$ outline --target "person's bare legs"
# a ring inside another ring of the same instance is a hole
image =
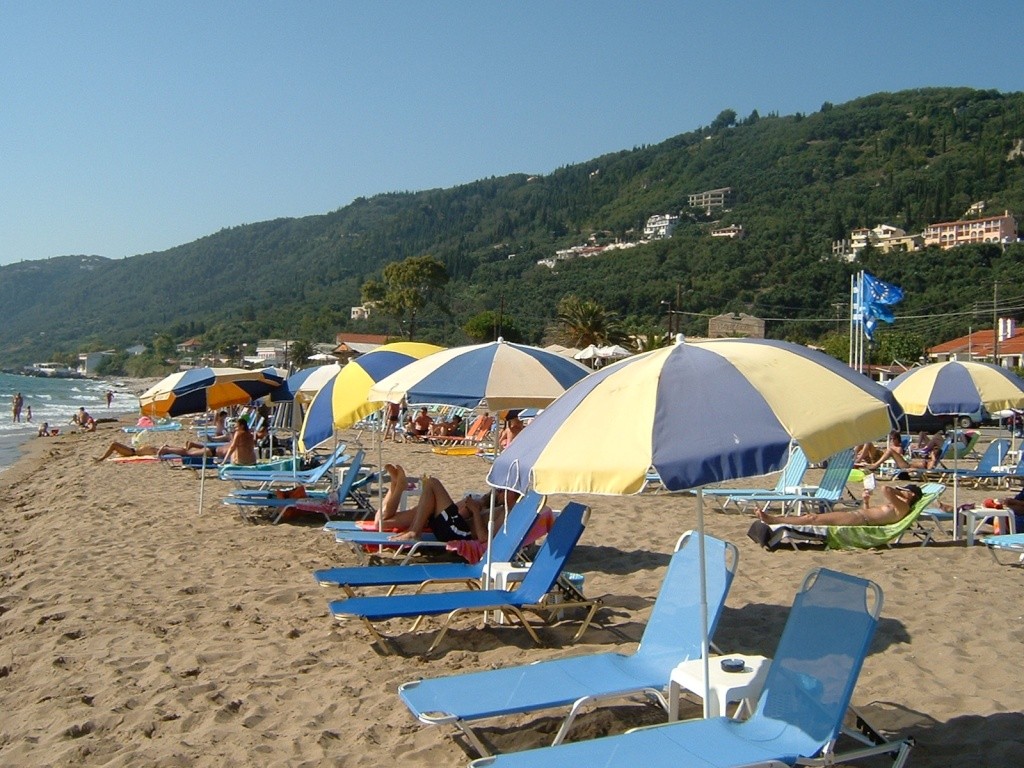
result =
[[[872,463],[864,465],[863,469],[872,470],[877,469],[882,463],[888,459],[892,459],[896,466],[901,469],[907,469],[912,467],[902,454],[887,447],[878,460]]]
[[[450,495],[439,480],[433,477],[424,477],[422,481],[422,487],[417,506],[405,532],[397,534],[392,538],[401,539],[415,540],[420,537],[431,516],[445,509],[453,503]],[[405,512],[397,514],[404,516]]]
[[[798,516],[788,515],[774,515],[758,510],[757,515],[760,520],[766,524],[771,525],[829,526],[865,525],[864,516],[858,512],[834,511],[819,513],[812,513]]]
[[[392,464],[385,464],[384,468],[390,479],[390,485],[384,497],[381,510],[375,517],[376,521],[391,526],[394,520],[399,513],[399,505],[403,494],[407,486],[407,476],[403,466]]]
[[[164,445],[159,448],[156,455],[161,456],[186,456],[191,455],[188,449],[183,447],[175,447]]]
[[[136,451],[130,446],[117,442],[112,442],[111,444],[103,455],[94,460],[98,462],[106,459],[115,453],[123,457],[128,457],[136,455]]]

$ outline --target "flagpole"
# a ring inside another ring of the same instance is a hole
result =
[[[855,344],[856,334],[855,317],[856,311],[855,296],[855,276],[851,274],[849,291],[850,303],[849,331],[848,358],[848,364],[851,368],[855,368]]]
[[[864,269],[859,272],[858,300],[859,304],[859,319],[860,333],[858,334],[859,348],[858,370],[862,373],[864,372],[865,352],[865,335],[864,331],[866,308],[866,303],[864,289]]]

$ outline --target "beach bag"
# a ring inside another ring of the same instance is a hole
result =
[[[278,499],[298,499],[307,498],[307,493],[304,485],[299,484],[291,488],[285,488],[276,490],[275,494]]]

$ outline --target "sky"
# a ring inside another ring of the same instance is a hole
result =
[[[542,174],[610,152],[651,144],[711,123],[721,111],[803,114],[878,92],[937,86],[964,86],[1008,92],[1023,90],[1017,4],[1004,0],[971,2],[704,1],[522,0],[259,1],[177,0],[173,3],[84,0],[0,0],[0,264],[78,253],[118,258],[170,248],[235,225],[328,212],[377,193],[448,187],[510,172]]]

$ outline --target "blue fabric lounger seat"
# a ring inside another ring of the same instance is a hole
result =
[[[780,493],[765,491],[753,494],[734,494],[731,498],[740,503],[748,503],[763,504],[762,511],[767,509],[773,503],[779,503],[786,507],[804,503],[812,503],[829,509],[841,500],[845,491],[854,462],[854,453],[851,448],[837,453],[829,457],[827,466],[817,487],[812,491],[800,493]]]
[[[439,582],[468,582],[478,584],[482,582],[486,560],[476,564],[460,563],[432,563],[416,565],[374,566],[334,568],[315,571],[313,575],[317,582],[323,586],[340,586],[352,596],[356,588],[371,586],[394,586],[423,585]],[[494,562],[509,562],[516,554],[537,518],[544,498],[535,492],[531,492],[521,498],[509,512],[504,525],[495,533],[491,547],[491,557]]]
[[[774,489],[746,488],[705,488],[703,492],[705,497],[726,497],[721,508],[726,509],[729,504],[735,504],[742,509],[746,506],[746,499],[751,496],[786,494],[789,490],[800,486],[810,465],[801,447],[796,445],[791,452],[789,458],[778,479]]]
[[[331,470],[344,464],[347,460],[345,452],[346,444],[341,444],[336,449],[323,463],[312,469],[303,471],[267,471],[244,468],[224,468],[221,473],[221,479],[233,481],[239,483],[249,482],[264,485],[293,482],[313,485],[324,482]]]
[[[989,536],[983,538],[982,540],[993,557],[999,564],[1008,564],[1002,562],[997,556],[996,552],[1009,552],[1018,555],[1017,564],[1024,564],[1024,533],[1017,533],[1013,534],[1008,534]]]
[[[701,643],[698,542],[694,534],[688,532],[678,541],[638,649],[633,654],[600,653],[407,683],[399,686],[399,695],[414,716],[428,725],[451,724],[459,728],[482,755],[490,754],[471,724],[477,720],[556,708],[570,708],[553,742],[561,744],[583,706],[644,692],[666,707],[663,691],[675,666],[682,661],[700,657]],[[708,627],[712,637],[739,562],[736,546],[706,535]]]
[[[352,458],[351,462],[346,466],[339,486],[324,497],[317,492],[313,492],[306,497],[309,501],[326,501],[333,497],[335,510],[345,503],[351,497],[353,486],[366,476],[362,474],[362,463],[365,451],[360,450]],[[247,493],[231,494],[223,499],[224,504],[242,507],[255,507],[276,509],[277,513],[272,522],[276,524],[282,519],[287,509],[302,501],[302,498],[280,498]],[[325,518],[330,522],[331,511],[324,509],[319,509]],[[365,511],[356,499],[356,511]],[[270,493],[262,491],[258,493]]]
[[[492,589],[406,595],[356,597],[330,602],[329,609],[336,619],[358,618],[363,622],[382,650],[387,651],[387,641],[376,629],[373,622],[397,618],[421,618],[426,616],[447,614],[447,620],[427,652],[431,653],[440,643],[455,617],[467,612],[500,611],[508,617],[517,619],[539,645],[541,640],[523,613],[523,607],[537,608],[555,584],[584,529],[589,508],[571,501],[561,512],[525,576],[515,590]],[[576,637],[580,636],[589,624],[598,606],[597,602],[587,601],[591,609]],[[568,604],[564,602],[549,610],[561,609]],[[419,620],[412,629],[418,628]]]
[[[725,717],[671,723],[603,738],[473,760],[473,767],[550,766],[591,766],[633,768],[733,768],[774,761],[793,766],[798,760],[833,755],[837,763],[870,755],[890,755],[894,766],[904,766],[912,745],[908,740],[869,745],[839,756],[832,753],[864,659],[877,625],[883,597],[880,588],[870,581],[825,569],[810,572],[798,593],[775,654],[757,707],[749,719],[741,721]]]

